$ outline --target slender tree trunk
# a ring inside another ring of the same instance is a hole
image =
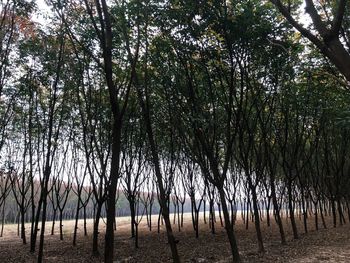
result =
[[[275,178],[271,179],[271,191],[272,201],[274,208],[274,213],[276,221],[278,225],[281,239],[281,242],[283,245],[286,244],[286,240],[284,231],[282,219],[281,218],[279,206],[276,194],[276,192],[274,179]]]
[[[292,190],[292,184],[289,179],[287,190],[288,192],[288,207],[290,215],[290,219],[292,227],[294,239],[298,239],[299,238],[296,224],[295,219],[293,203]]]
[[[47,186],[45,186],[44,195],[42,215],[40,239],[39,247],[38,258],[37,262],[40,263],[43,261],[43,253],[44,243],[45,229],[46,219],[47,201]]]
[[[266,207],[266,213],[267,225],[269,228],[271,224],[270,221],[270,212],[271,198],[268,198],[268,201]]]
[[[130,213],[131,219],[131,238],[134,238],[135,236],[135,206],[134,201],[130,199],[129,202]]]
[[[78,197],[78,201],[75,215],[75,222],[73,236],[73,246],[76,246],[76,242],[77,234],[78,226],[79,214],[80,206],[79,208],[80,201]]]
[[[83,210],[84,224],[84,236],[87,236],[87,229],[86,214],[86,206],[83,206]]]
[[[210,208],[209,208],[210,210],[209,215],[210,213],[210,218],[209,218],[211,230],[212,234],[215,234],[215,226],[214,211],[214,204],[212,199],[210,199]]]
[[[53,215],[52,224],[51,231],[51,235],[54,235],[54,233],[55,229],[54,231],[55,226],[56,214],[57,210],[55,209],[53,209]]]
[[[302,194],[301,198],[302,198],[301,202],[303,218],[304,229],[305,233],[308,233],[307,220],[307,211],[305,203],[305,198],[303,188],[302,190]]]
[[[26,239],[25,228],[25,214],[24,201],[23,201],[22,200],[21,211],[21,237],[24,245],[25,244],[27,243]],[[23,199],[24,200],[24,197]]]
[[[338,198],[337,203],[339,218],[340,226],[341,226],[346,223],[345,218],[343,212],[341,201]]]
[[[247,198],[245,217],[246,229],[247,230],[248,230],[249,224],[249,215],[250,201],[249,194]]]
[[[97,205],[95,217],[93,232],[93,255],[98,256],[99,254],[98,244],[99,226],[99,221],[100,221],[102,205],[103,205],[100,201]]]
[[[195,211],[195,231],[196,237],[198,240],[199,236],[199,209],[196,208]]]
[[[195,225],[196,227],[195,222],[195,201],[193,196],[191,194],[191,216],[193,229],[194,231],[196,230]]]
[[[337,224],[336,222],[337,220],[336,211],[335,202],[333,198],[331,200],[331,204],[333,219],[333,227],[335,228]]]
[[[316,202],[318,201],[314,202],[315,212],[314,210],[315,224],[315,230],[319,231],[317,230],[319,230],[318,219],[318,202]]]
[[[178,223],[178,231],[181,232],[181,226],[180,211],[180,204],[178,201],[177,208],[177,217],[178,221],[177,219]]]
[[[240,256],[238,250],[237,242],[234,234],[233,227],[231,226],[229,213],[226,201],[224,190],[220,187],[219,186],[218,190],[222,207],[224,217],[225,225],[225,229],[230,243],[231,251],[233,258],[233,262],[241,262]]]
[[[63,209],[61,210],[60,208],[59,212],[61,213],[59,213],[60,229],[60,240],[63,240],[63,221],[62,223],[63,219]]]
[[[207,224],[206,213],[206,200],[204,200],[203,213],[204,224]]]
[[[175,202],[173,202],[174,209],[173,212],[173,223],[175,226],[176,222],[176,216],[177,206]]]
[[[139,248],[139,243],[138,240],[139,242],[138,237],[138,223],[135,222],[135,248]]]
[[[262,235],[261,231],[260,222],[259,212],[257,200],[256,188],[252,183],[250,175],[247,175],[248,179],[249,186],[251,191],[253,204],[254,218],[255,226],[257,237],[259,250],[257,250],[261,253],[265,252],[264,251],[264,248]]]
[[[158,218],[157,231],[159,235],[160,232],[160,226],[162,214],[161,209],[160,208]]]
[[[149,228],[149,216],[150,216],[148,212],[149,207],[147,203],[146,204],[145,209],[146,219],[148,230]]]
[[[117,186],[119,175],[119,162],[121,147],[121,127],[122,123],[120,117],[121,116],[114,116],[113,128],[113,132],[112,136],[113,140],[112,145],[112,158],[110,172],[110,182],[108,186],[107,193],[107,221],[105,239],[105,252],[104,256],[105,260],[105,263],[113,263],[114,251],[114,228],[116,205],[116,196]]]
[[[35,248],[34,238],[35,220],[35,211],[34,194],[34,183],[32,178],[31,187],[31,220],[31,224],[30,241],[30,251],[33,252],[34,252]]]
[[[219,212],[219,216],[221,227],[223,227],[224,226],[221,214],[221,207],[220,203],[217,203],[218,208]]]
[[[18,209],[16,221],[17,223],[17,235],[19,238],[20,234],[20,221],[21,223],[20,218],[20,209]]]
[[[184,211],[184,203],[181,203],[181,227],[183,227],[183,223],[184,219],[183,221]],[[350,211],[349,213],[349,219],[350,217]]]
[[[154,203],[150,202],[150,209],[149,224],[149,230],[152,231],[152,210],[153,204]]]
[[[5,220],[5,206],[6,198],[3,203],[2,210],[2,215],[1,224],[1,228],[0,237],[3,237],[4,226]]]
[[[235,225],[234,212],[233,200],[230,200],[229,203],[230,203],[231,215],[231,223],[232,227]]]
[[[246,221],[245,214],[245,210],[246,212],[245,206],[246,202],[245,201],[241,201],[241,209],[242,207],[241,212],[241,216],[244,226],[245,224],[245,219]]]
[[[346,200],[346,204],[348,215],[348,220],[350,223],[350,209],[348,200]]]
[[[31,237],[30,252],[35,252],[35,251],[37,236],[39,230],[38,225],[39,227],[39,223],[41,212],[42,203],[43,203],[42,197],[40,197],[38,204],[38,206],[35,217],[34,229],[33,229]]]

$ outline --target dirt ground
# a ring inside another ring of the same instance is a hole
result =
[[[280,244],[279,234],[276,224],[266,227],[266,222],[262,222],[262,226],[266,253],[262,254],[257,253],[257,245],[254,226],[250,221],[249,230],[245,229],[242,221],[237,221],[235,230],[241,255],[244,262],[289,262],[293,263],[302,262],[350,262],[350,224],[333,228],[330,221],[328,225],[329,229],[314,230],[313,218],[309,218],[309,234],[303,234],[302,222],[298,220],[300,236],[299,240],[293,240],[289,221],[285,219],[284,224],[288,242],[284,246]],[[145,220],[140,226],[139,249],[134,249],[134,241],[130,237],[130,231],[129,218],[117,218],[117,227],[115,248],[116,262],[171,262],[171,254],[166,239],[166,234],[163,227],[159,235],[156,228],[157,217],[153,216],[153,223],[154,229],[151,233],[147,228]],[[219,222],[216,223],[216,235],[211,234],[208,224],[201,223],[199,240],[195,238],[190,219],[190,215],[186,213],[184,227],[179,233],[177,225],[173,225],[174,234],[179,241],[178,246],[179,253],[183,262],[230,262],[230,251],[224,228],[221,227]],[[89,232],[87,238],[82,235],[83,225],[79,225],[78,243],[76,247],[72,246],[73,221],[64,221],[64,240],[60,242],[57,228],[55,235],[50,236],[51,222],[47,225],[48,234],[45,238],[45,257],[44,262],[103,262],[103,257],[95,257],[91,256],[92,240],[92,221],[89,219]],[[36,254],[29,253],[29,244],[23,245],[17,234],[17,225],[5,225],[4,237],[0,238],[0,263],[15,262],[36,262]],[[103,252],[104,224],[102,220],[100,239],[100,251]],[[27,233],[31,230],[28,224]]]

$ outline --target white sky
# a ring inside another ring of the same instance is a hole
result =
[[[50,22],[48,18],[51,11],[47,4],[46,4],[44,0],[36,0],[37,5],[38,9],[38,13],[37,11],[32,18],[33,21],[42,25],[44,25]]]

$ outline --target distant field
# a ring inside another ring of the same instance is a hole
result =
[[[311,217],[309,223],[310,233],[300,235],[300,240],[293,240],[289,222],[284,220],[288,242],[286,246],[281,246],[277,227],[274,223],[268,229],[266,222],[262,223],[266,253],[262,255],[258,254],[254,226],[251,222],[247,231],[239,217],[235,229],[241,255],[245,262],[350,262],[350,228],[349,224],[333,229],[329,223],[329,229],[313,230],[313,221]],[[163,226],[159,235],[157,231],[157,215],[153,216],[153,232],[149,231],[144,217],[139,229],[140,235],[139,242],[140,248],[135,250],[133,241],[130,237],[130,217],[117,217],[117,225],[115,251],[116,262],[171,262],[171,256]],[[191,223],[191,214],[185,214],[184,228],[178,233],[178,225],[173,225],[174,232],[179,241],[178,246],[180,256],[184,262],[230,262],[230,252],[224,229],[220,225],[219,218],[217,218],[216,228],[217,232],[215,235],[211,234],[208,224],[201,222],[199,240],[195,238]],[[64,221],[64,240],[60,242],[57,222],[55,236],[50,236],[51,222],[47,222],[47,234],[45,238],[45,262],[103,262],[103,256],[94,258],[91,254],[92,234],[92,222],[91,218],[88,222],[88,237],[83,237],[83,220],[79,221],[78,243],[76,247],[72,247],[72,237],[74,221]],[[29,252],[29,245],[23,245],[17,234],[17,225],[5,225],[4,237],[0,238],[0,262],[36,262],[36,255]],[[105,223],[101,220],[100,251],[103,252],[104,232]],[[30,224],[26,224],[27,237],[30,230]],[[303,229],[300,221],[298,220],[300,234]]]

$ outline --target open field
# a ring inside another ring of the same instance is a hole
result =
[[[266,222],[262,223],[266,253],[262,255],[257,253],[254,225],[251,223],[246,231],[242,221],[237,222],[235,229],[239,247],[244,262],[350,262],[350,228],[349,224],[332,229],[329,222],[329,229],[314,230],[312,218],[308,222],[310,230],[308,234],[301,234],[299,240],[292,240],[292,236],[289,222],[284,219],[288,243],[284,246],[280,245],[278,230],[275,224],[268,228]],[[140,235],[139,240],[140,248],[135,250],[133,241],[130,237],[129,217],[117,218],[117,226],[115,250],[117,262],[171,262],[171,254],[166,242],[166,235],[163,227],[160,235],[156,231],[157,215],[153,217],[154,230],[150,232],[147,227],[144,219],[139,228]],[[190,214],[185,214],[184,227],[179,233],[177,225],[173,227],[176,237],[179,241],[178,248],[183,262],[230,262],[230,254],[229,245],[224,230],[220,225],[219,220],[216,224],[217,233],[212,235],[207,224],[201,223],[199,240],[196,240],[191,224]],[[73,221],[64,221],[64,241],[59,240],[58,227],[54,236],[50,236],[51,223],[46,224],[48,234],[45,238],[45,262],[103,262],[103,257],[98,258],[91,256],[92,236],[92,220],[88,220],[89,231],[88,236],[84,237],[82,232],[83,226],[79,225],[78,243],[76,247],[72,246]],[[0,238],[0,262],[36,262],[36,255],[29,252],[29,245],[23,245],[17,234],[17,225],[5,225],[4,237]],[[102,220],[101,224],[100,251],[103,252],[104,237],[103,232],[104,224]],[[300,233],[302,233],[302,222],[298,220]],[[28,224],[27,233],[30,228]]]

